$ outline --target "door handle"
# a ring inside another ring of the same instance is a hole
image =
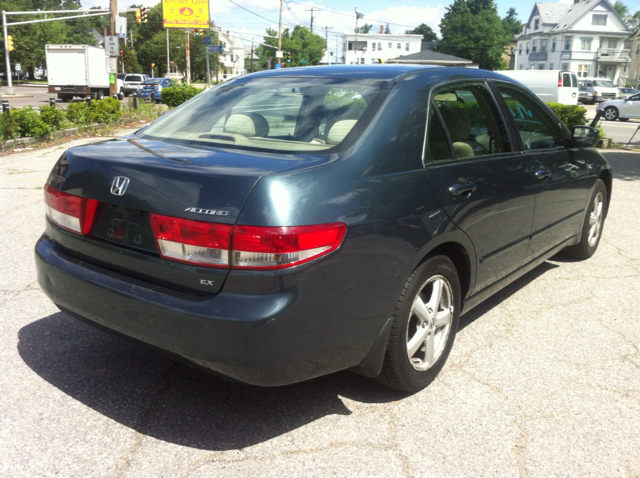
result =
[[[476,190],[476,185],[472,183],[467,183],[465,184],[456,184],[449,187],[449,193],[454,196],[469,195]]]
[[[549,178],[551,175],[552,174],[551,171],[545,170],[537,170],[535,174],[536,178],[541,180]]]

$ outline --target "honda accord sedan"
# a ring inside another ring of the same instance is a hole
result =
[[[430,384],[442,368],[452,348],[461,315],[561,250],[580,260],[592,256],[598,247],[611,195],[612,177],[610,165],[594,148],[598,130],[580,125],[569,131],[545,104],[521,84],[490,71],[409,65],[343,65],[265,71],[237,78],[204,92],[132,135],[66,150],[54,167],[45,185],[46,228],[35,249],[39,283],[46,294],[64,312],[98,328],[146,344],[233,380],[260,386],[285,385],[349,368],[402,391],[415,392]]]

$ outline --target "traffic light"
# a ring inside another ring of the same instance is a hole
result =
[[[122,50],[120,52],[120,57],[122,62],[124,62],[125,58],[125,52],[126,51]]]
[[[286,62],[289,63],[291,62],[291,52],[286,52]]]
[[[196,36],[202,36],[204,34],[204,30],[202,29],[197,29],[196,32]]]
[[[8,50],[10,52],[14,50],[14,48],[13,37],[10,35],[7,36]]]
[[[137,23],[141,23],[141,14],[140,9],[137,9],[135,12],[135,20]]]
[[[141,22],[143,23],[147,23],[148,21],[148,12],[146,7],[141,7],[140,10]]]

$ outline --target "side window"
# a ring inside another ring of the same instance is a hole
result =
[[[568,73],[563,73],[563,87],[571,87],[571,75]]]
[[[556,120],[538,104],[537,100],[525,92],[521,90],[511,87],[502,85],[498,85],[497,87],[505,101],[512,115],[521,138],[525,150],[556,149],[563,149],[563,136],[561,128],[556,124]]]
[[[428,118],[428,135],[426,157],[427,161],[437,161],[450,160],[454,157],[451,152],[450,145],[447,139],[439,117],[435,112],[435,106],[431,106]]]
[[[484,84],[463,84],[449,86],[436,90],[433,99],[448,132],[456,158],[467,158],[508,152],[512,151],[508,135],[500,114],[489,91]],[[434,143],[441,140],[438,130],[430,128],[429,142],[434,141],[432,150],[437,151],[441,149]],[[445,159],[436,154],[435,159]]]

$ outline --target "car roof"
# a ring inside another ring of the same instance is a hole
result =
[[[489,78],[504,79],[513,83],[512,79],[499,75],[491,71],[472,68],[447,67],[431,65],[400,64],[380,64],[376,65],[339,65],[323,66],[301,67],[267,70],[245,75],[244,78],[281,77],[309,77],[376,80],[399,81],[411,73],[423,73],[434,76],[434,80],[441,80],[445,77],[470,78]]]

